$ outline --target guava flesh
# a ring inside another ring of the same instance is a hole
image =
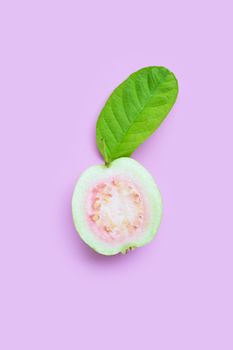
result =
[[[104,241],[111,243],[118,242],[125,242],[142,230],[144,224],[146,211],[143,199],[141,194],[134,183],[125,177],[115,176],[108,179],[103,182],[97,183],[91,191],[90,197],[88,201],[88,206],[87,219],[89,219],[90,226],[95,233]]]
[[[134,160],[130,158],[119,158],[111,163],[110,167],[102,166],[94,166],[87,169],[81,176],[76,185],[72,201],[72,208],[74,223],[79,234],[84,241],[91,247],[98,252],[105,255],[112,255],[120,252],[124,253],[134,248],[142,246],[150,241],[154,236],[158,229],[160,223],[162,212],[162,206],[160,193],[153,179],[144,167]]]

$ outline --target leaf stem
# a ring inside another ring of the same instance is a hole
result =
[[[108,167],[109,167],[110,163],[109,159],[108,158],[106,147],[106,144],[104,138],[102,138],[103,146],[103,150],[104,156],[105,166]]]

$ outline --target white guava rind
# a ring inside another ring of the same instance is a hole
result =
[[[162,201],[160,192],[153,178],[147,170],[140,164],[131,158],[124,157],[114,160],[109,167],[102,165],[89,167],[81,176],[77,182],[73,195],[72,202],[72,210],[74,225],[82,240],[93,249],[99,253],[105,255],[114,255],[120,253],[124,253],[131,249],[143,246],[151,241],[157,232],[161,221],[162,211]],[[86,195],[95,182],[93,181],[102,181],[116,175],[124,175],[133,181],[140,184],[143,189],[143,195],[146,196],[149,204],[150,216],[150,220],[147,229],[140,238],[133,239],[126,244],[119,243],[112,247],[109,243],[100,240],[93,233],[90,228],[86,215],[85,207]]]

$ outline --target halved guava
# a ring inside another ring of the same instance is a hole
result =
[[[77,183],[73,194],[72,203],[72,209],[74,224],[82,240],[97,252],[106,255],[113,255],[119,253],[125,253],[129,250],[142,246],[150,242],[156,234],[160,224],[162,212],[162,202],[159,190],[152,177],[146,169],[136,161],[131,158],[124,157],[113,161],[108,167],[104,165],[94,166],[90,167],[82,174]]]

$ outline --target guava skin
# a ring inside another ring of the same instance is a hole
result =
[[[162,202],[160,193],[157,186],[152,177],[146,169],[136,161],[131,158],[124,157],[114,161],[108,166],[102,165],[89,167],[81,176],[77,182],[73,195],[72,202],[72,211],[74,224],[78,233],[83,241],[98,253],[105,255],[114,255],[120,253],[124,254],[131,250],[149,243],[154,237],[159,227],[162,214]]]

